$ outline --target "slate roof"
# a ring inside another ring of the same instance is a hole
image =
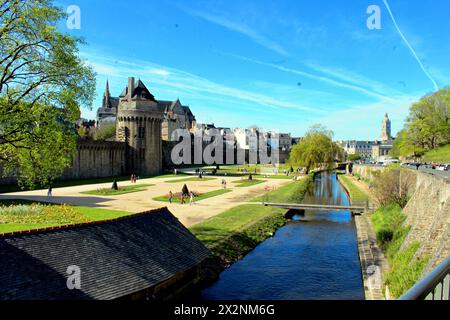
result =
[[[173,101],[168,101],[160,100],[158,101],[158,105],[159,111],[167,113],[170,112],[175,112],[175,109],[178,104],[182,107],[181,108],[188,118],[190,122],[194,121],[195,117],[192,112],[189,106],[185,106],[181,104],[181,103],[178,98],[177,100]]]
[[[119,298],[146,289],[169,279],[179,272],[185,271],[197,265],[210,255],[209,250],[174,217],[167,208],[152,211],[115,220],[72,226],[59,227],[54,230],[39,230],[28,233],[19,233],[0,236],[0,300],[51,300],[96,299],[105,300]],[[66,285],[67,277],[67,266],[78,265],[81,270],[81,290],[68,290]]]
[[[154,95],[150,93],[150,92],[142,81],[139,79],[136,83],[135,81],[135,86],[134,90],[131,95],[133,98],[137,96],[156,102]],[[119,98],[123,98],[127,96],[128,92],[128,85],[127,85],[122,92],[119,97]]]

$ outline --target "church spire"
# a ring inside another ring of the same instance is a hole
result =
[[[102,107],[105,108],[109,108],[111,107],[110,100],[110,93],[109,86],[109,82],[107,79],[105,91],[103,99],[103,103]]]

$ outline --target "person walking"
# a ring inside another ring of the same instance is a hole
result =
[[[49,186],[47,194],[47,197],[50,198],[52,197],[52,187],[50,184]]]
[[[114,179],[113,184],[111,189],[115,191],[119,190],[118,186],[117,179]]]
[[[190,205],[195,205],[195,197],[194,192],[191,191],[190,194]]]
[[[169,191],[169,196],[168,201],[171,205],[172,203],[173,194],[172,191]]]

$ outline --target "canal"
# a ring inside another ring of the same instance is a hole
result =
[[[262,243],[242,259],[223,272],[217,281],[202,291],[201,295],[203,300],[288,300],[321,299],[364,299],[364,293],[358,251],[356,230],[354,220],[349,212],[341,211],[306,211],[304,215],[294,215],[293,220],[277,232],[274,237],[269,239]],[[330,172],[317,175],[313,184],[305,197],[304,203],[349,205],[349,199],[337,180],[336,175]]]

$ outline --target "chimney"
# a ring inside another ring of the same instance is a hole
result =
[[[128,80],[128,100],[131,101],[133,92],[134,92],[135,88],[135,78],[133,77],[129,77]]]

